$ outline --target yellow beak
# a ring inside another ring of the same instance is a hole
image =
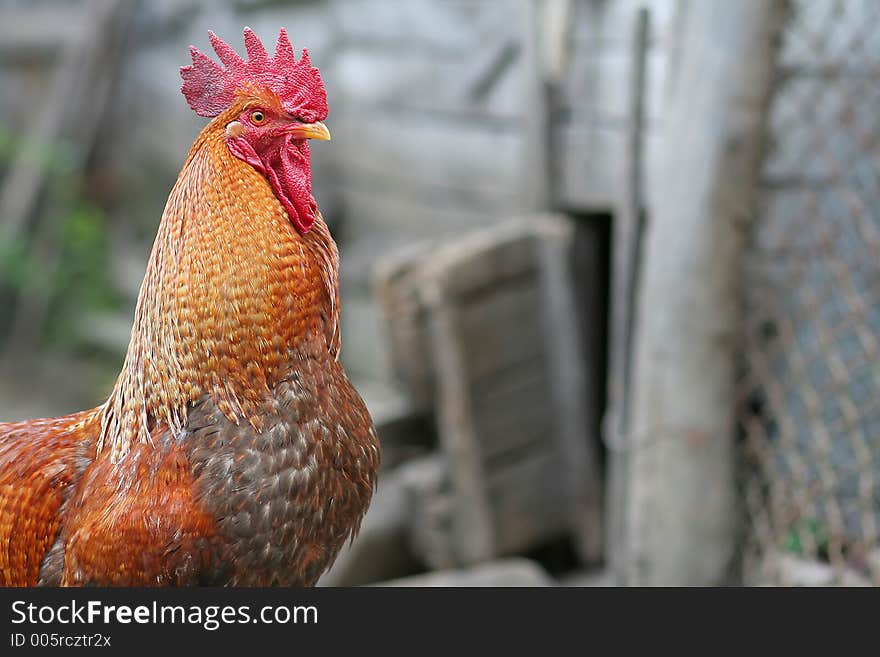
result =
[[[323,122],[318,121],[313,123],[303,124],[294,124],[287,131],[297,139],[331,140],[330,132]]]

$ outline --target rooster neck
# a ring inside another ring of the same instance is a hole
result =
[[[186,425],[188,407],[204,395],[210,395],[230,421],[249,422],[259,431],[261,404],[289,363],[292,351],[305,342],[335,360],[339,349],[338,257],[334,241],[319,214],[313,229],[304,235],[298,233],[263,175],[231,154],[223,141],[223,115],[209,125],[195,142],[166,204],[137,303],[131,339],[123,368],[104,410],[100,449],[109,446],[112,459],[123,457],[135,442],[149,442],[151,433],[169,428],[178,433]]]

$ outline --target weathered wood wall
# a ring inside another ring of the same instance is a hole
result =
[[[520,215],[524,208],[523,170],[530,162],[528,87],[527,4],[519,0],[481,2],[477,0],[384,2],[376,0],[331,0],[332,21],[338,28],[327,78],[331,81],[333,157],[339,176],[332,189],[342,218],[343,277],[346,324],[359,327],[342,356],[359,376],[388,378],[387,361],[368,286],[375,259],[413,241],[434,239]],[[578,211],[614,211],[624,176],[632,29],[639,7],[649,4],[653,15],[647,79],[647,148],[651,156],[659,131],[667,64],[673,50],[677,0],[573,1],[557,108],[551,120],[558,146],[559,171],[551,206]]]

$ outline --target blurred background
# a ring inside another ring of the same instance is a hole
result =
[[[286,25],[296,48],[307,46],[327,85],[333,141],[313,146],[314,193],[341,249],[343,361],[374,415],[384,450],[379,489],[358,538],[320,582],[325,585],[819,585],[880,583],[880,359],[880,175],[880,4],[870,0],[298,0],[91,0],[56,2],[0,0],[0,419],[59,415],[95,406],[109,394],[127,345],[134,305],[164,203],[186,153],[205,121],[190,110],[178,90],[190,43],[209,53],[209,28],[242,52],[241,29],[248,24],[267,43]]]

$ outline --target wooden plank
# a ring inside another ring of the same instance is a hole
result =
[[[505,368],[490,380],[473,386],[473,421],[481,440],[481,453],[485,466],[491,470],[493,459],[504,459],[521,452],[523,448],[539,444],[544,449],[556,439],[558,428],[556,405],[547,393],[551,386],[546,365],[546,355],[541,355],[513,368]]]
[[[534,402],[519,412],[492,416],[476,408],[474,421],[482,440],[481,453],[486,471],[494,471],[501,463],[529,458],[529,454],[546,452],[548,443],[554,441],[556,433],[555,408],[547,404]]]
[[[507,27],[469,48],[439,56],[424,46],[404,51],[397,42],[384,48],[366,47],[362,44],[346,44],[335,51],[331,66],[334,96],[343,95],[347,99],[342,108],[371,109],[369,117],[387,111],[402,110],[430,115],[459,114],[473,120],[518,120],[525,109],[520,101],[522,78],[521,46],[517,34]]]
[[[346,166],[345,181],[336,188],[337,195],[368,199],[375,198],[381,203],[387,201],[440,211],[473,213],[502,213],[508,216],[516,209],[518,200],[515,190],[492,189],[481,185],[479,177],[475,177],[473,184],[467,187],[455,188],[448,184],[436,184],[418,181],[408,181],[399,176],[374,170],[366,171],[359,168],[355,162]],[[419,214],[415,214],[409,218],[410,224],[420,221]],[[352,217],[360,222],[362,216],[358,214]],[[419,225],[415,225],[413,232],[418,233]],[[439,234],[435,229],[430,234]],[[453,226],[462,224],[458,221]]]
[[[478,439],[471,421],[470,392],[465,386],[467,366],[456,331],[457,316],[454,298],[443,285],[443,278],[436,276],[426,282],[422,290],[423,300],[430,310],[430,322],[432,359],[437,369],[438,413],[438,425],[443,449],[449,460],[450,479],[456,491],[452,496],[451,534],[458,558],[464,563],[474,563],[490,559],[496,552],[495,537],[492,531],[492,511],[482,480]]]
[[[493,513],[492,520],[496,537],[496,548],[499,555],[513,554],[557,536],[565,535],[570,526],[570,492],[559,475],[562,466],[559,453],[545,452],[526,459],[520,459],[510,467],[493,471],[487,480],[488,496]]]
[[[556,115],[558,79],[549,80],[541,60],[542,32],[545,27],[544,5],[536,0],[522,0],[523,30],[525,69],[525,103],[527,108],[524,130],[525,150],[519,162],[519,185],[522,190],[524,207],[533,212],[547,211],[555,206],[559,179],[557,168],[559,162],[558,153],[557,128],[553,119]]]
[[[767,102],[773,85],[776,44],[785,13],[785,1],[749,0],[734,2],[690,2],[663,134],[662,158],[658,158],[651,222],[646,241],[642,287],[638,302],[633,368],[633,396],[625,518],[626,567],[620,572],[625,582],[642,585],[717,585],[728,577],[739,534],[736,439],[737,432],[732,412],[737,400],[736,381],[740,361],[742,258],[751,216],[761,166]]]
[[[584,398],[583,366],[568,271],[572,238],[571,226],[558,219],[536,217],[453,243],[439,250],[420,272],[420,287],[430,326],[431,361],[436,368],[437,414],[441,444],[449,462],[451,539],[459,559],[466,563],[529,547],[563,531],[574,532],[582,557],[594,560],[601,551],[601,484],[583,410]]]
[[[438,423],[442,446],[448,457],[450,478],[454,491],[453,497],[452,536],[463,563],[473,563],[497,555],[496,536],[493,530],[491,505],[487,496],[480,438],[474,423],[473,405],[475,400],[470,375],[471,363],[462,330],[461,299],[471,297],[475,291],[487,290],[498,271],[502,280],[510,280],[511,273],[518,274],[533,267],[535,243],[529,229],[505,227],[472,237],[439,251],[423,270],[422,299],[428,311],[432,360],[436,368]]]
[[[454,297],[465,298],[498,284],[506,283],[536,270],[535,238],[531,230],[531,218],[512,219],[508,216],[508,222],[491,230],[473,231],[438,252],[432,264],[432,274],[442,277],[444,286]]]
[[[384,231],[369,224],[365,226],[358,226],[356,230],[350,224],[356,222],[362,222],[362,215],[358,214],[342,223],[333,233],[340,244],[340,277],[341,285],[346,291],[370,294],[375,276],[386,258],[393,259],[396,254],[409,252],[423,245],[429,245],[431,249],[436,249],[437,236],[412,235],[400,230]],[[364,216],[364,223],[372,221],[372,217]]]
[[[344,215],[351,218],[342,227],[340,233],[343,241],[377,240],[381,244],[386,235],[400,246],[429,238],[449,237],[474,228],[499,223],[511,214],[502,207],[494,208],[482,208],[459,204],[452,201],[446,204],[432,204],[397,196],[346,188],[341,193]]]
[[[628,469],[628,455],[624,441],[628,437],[632,396],[632,371],[634,331],[637,293],[640,280],[645,208],[643,179],[645,106],[644,95],[648,35],[650,20],[647,10],[641,10],[638,15],[634,28],[633,50],[626,151],[624,155],[625,174],[613,227],[612,302],[608,386],[608,408],[603,428],[606,444],[613,453],[610,461],[608,506],[606,512],[608,535],[607,553],[611,556],[612,568],[619,567],[625,561],[623,514],[626,504]]]
[[[467,194],[469,190],[485,190],[495,196],[511,197],[518,172],[515,163],[522,149],[522,141],[514,123],[492,123],[471,119],[463,114],[431,115],[391,110],[374,113],[366,121],[361,113],[346,112],[333,118],[334,146],[339,157],[338,164],[349,178],[387,181],[396,194],[407,194],[411,187],[422,193],[434,190],[443,194]]]
[[[471,368],[469,374],[477,385],[484,385],[480,377],[494,373],[505,364],[499,360],[499,354],[513,355],[507,363],[530,362],[540,353],[542,336],[534,323],[525,323],[518,329],[520,315],[534,312],[540,301],[536,290],[510,286],[511,281],[528,274],[530,266],[523,251],[512,249],[505,258],[487,256],[486,260],[475,258],[471,267],[464,266],[456,270],[447,284],[457,288],[476,282],[478,277],[494,270],[498,283],[511,288],[496,297],[485,294],[489,288],[468,299],[459,320],[459,330],[470,336],[469,344],[484,345],[477,353],[466,353]],[[419,295],[423,280],[422,266],[439,250],[432,243],[417,243],[398,251],[397,255],[380,261],[374,287],[389,336],[392,369],[417,406],[427,407],[433,398],[433,368],[426,335],[427,314]],[[509,330],[482,336],[487,327],[498,326],[499,322],[508,326]],[[472,244],[464,249],[476,248]]]
[[[537,322],[522,319],[540,312],[541,302],[539,290],[533,285],[515,286],[504,285],[499,290],[474,296],[459,305],[458,330],[464,346],[463,350],[468,362],[468,380],[478,383],[486,377],[513,364],[531,361],[534,356],[540,356],[544,350],[542,336]]]
[[[564,146],[560,153],[562,161],[560,168],[561,179],[559,189],[561,202],[567,207],[583,212],[606,212],[617,205],[621,188],[625,188],[625,159],[627,134],[626,124],[622,122],[618,125],[605,126],[597,124],[590,126],[567,123],[562,126],[560,141]],[[644,139],[644,158],[653,172],[656,153],[660,146],[661,136],[659,132],[646,125]],[[651,189],[647,189],[647,203],[651,203]]]
[[[501,326],[485,332],[487,348],[480,350],[478,346],[473,346],[467,350],[466,356],[471,367],[468,380],[473,386],[481,386],[492,380],[509,375],[518,369],[535,368],[535,364],[547,356],[543,343],[543,336],[537,327],[520,325],[534,323],[518,320],[519,325],[507,331]],[[466,341],[479,346],[483,339],[466,336]],[[494,341],[500,339],[503,334],[503,344],[499,344]]]
[[[410,515],[407,523],[409,542],[415,552],[430,568],[437,569],[451,568],[460,564],[461,560],[456,552],[457,547],[449,529],[454,506],[449,486],[449,471],[446,456],[441,453],[436,453],[411,460],[399,467],[397,473],[410,499]]]
[[[541,406],[549,383],[549,374],[546,367],[546,350],[542,348],[535,356],[520,361],[512,367],[503,367],[496,371],[494,376],[478,380],[477,387],[479,395],[475,402],[475,410],[490,421],[514,417],[534,406]],[[513,405],[510,400],[526,402],[532,396],[532,403]]]
[[[585,126],[567,123],[560,127],[560,172],[559,190],[560,202],[566,206],[583,211],[607,211],[616,204],[618,192],[623,183],[623,166],[622,155],[624,151],[626,135],[622,127]]]
[[[633,69],[636,64],[631,51],[618,48],[597,52],[576,52],[572,59],[571,69],[564,78],[560,90],[560,107],[576,124],[607,126],[625,124],[629,117]],[[659,122],[663,114],[668,56],[666,52],[658,50],[648,51],[647,33],[643,41],[645,52],[644,102],[646,119],[653,125]]]
[[[431,407],[434,395],[434,382],[432,358],[427,341],[427,314],[419,296],[420,267],[433,250],[432,246],[422,243],[396,252],[394,256],[383,259],[378,264],[374,284],[375,296],[380,307],[387,336],[391,368],[395,379],[416,409],[427,409]]]

